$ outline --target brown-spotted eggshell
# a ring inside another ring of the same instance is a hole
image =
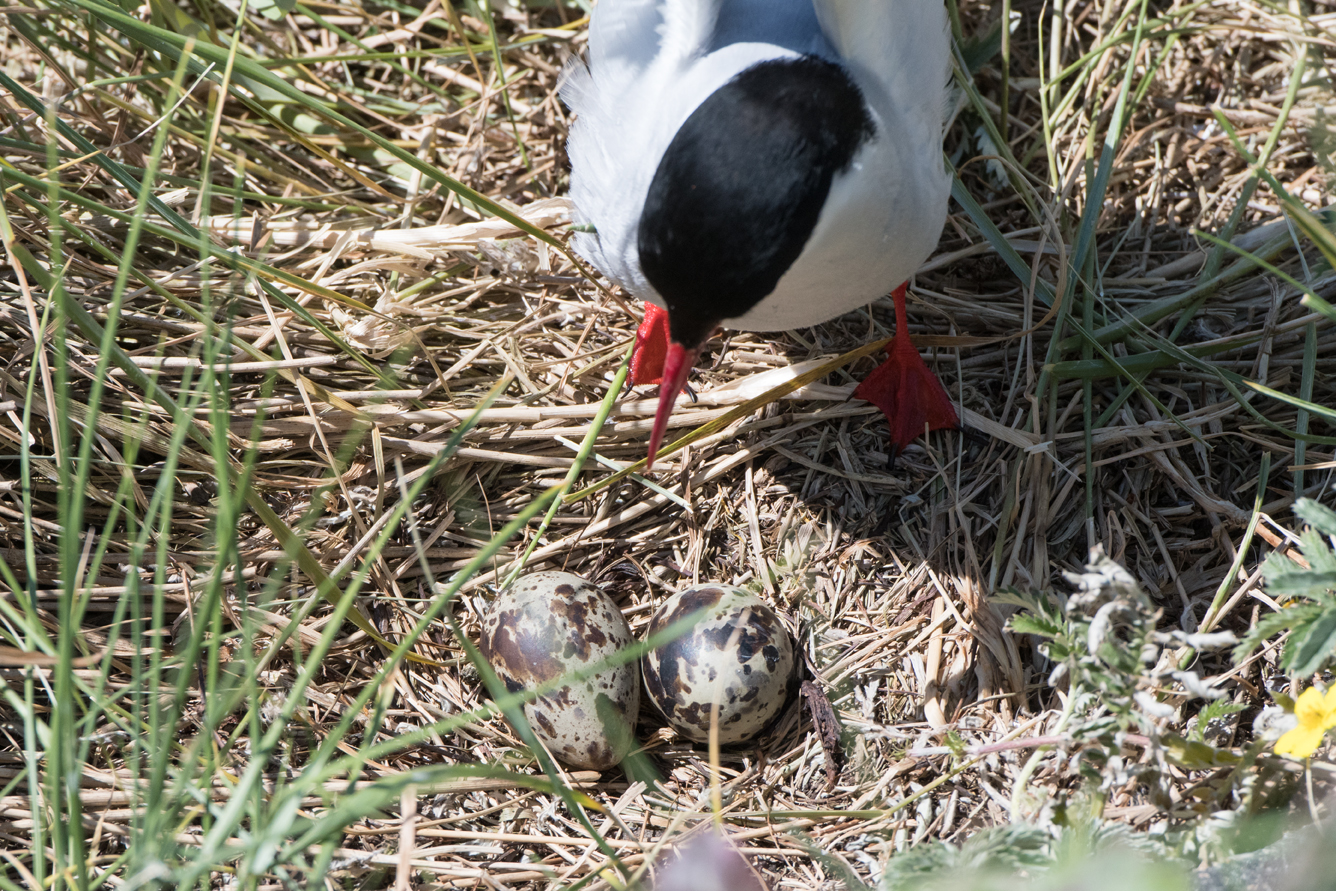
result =
[[[602,590],[576,575],[563,572],[539,572],[520,577],[494,601],[482,622],[481,651],[510,692],[532,689],[603,661],[634,642],[631,631],[621,612]],[[603,671],[583,680],[572,680],[525,704],[524,712],[535,734],[557,758],[575,767],[605,770],[619,763],[634,743],[634,727],[639,708],[640,690],[638,665],[633,661]]]
[[[760,732],[782,709],[790,691],[795,659],[789,634],[768,604],[743,589],[724,585],[699,585],[674,594],[653,615],[646,633],[649,637],[700,610],[706,614],[689,632],[672,642],[648,652],[642,660],[642,670],[649,699],[675,729],[694,741],[708,741],[712,703],[719,702],[719,740],[724,744],[745,741]]]

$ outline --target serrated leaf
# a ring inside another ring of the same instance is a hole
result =
[[[1332,551],[1324,535],[1315,528],[1309,527],[1300,534],[1300,548],[1313,571],[1327,573],[1336,573],[1336,555]]]
[[[1033,611],[1037,606],[1036,597],[1009,587],[994,594],[991,599],[996,603],[1017,606]]]
[[[1014,633],[1033,634],[1048,638],[1054,638],[1062,635],[1065,629],[1060,624],[1032,614],[1017,614],[1010,619],[1009,626]]]
[[[997,603],[1018,606],[1030,612],[1051,615],[1062,615],[1060,603],[1053,599],[1036,593],[1027,592],[1014,588],[1005,588],[993,595],[990,599]]]
[[[1336,586],[1336,569],[1331,572],[1316,572],[1310,569],[1300,569],[1299,572],[1282,573],[1267,581],[1267,592],[1274,597],[1307,597],[1311,600],[1317,600]]]
[[[1313,621],[1324,610],[1321,605],[1310,603],[1299,603],[1278,611],[1261,616],[1234,650],[1233,657],[1235,664],[1239,664],[1245,659],[1263,642],[1282,631]]]
[[[1300,498],[1295,504],[1293,510],[1299,517],[1319,531],[1327,535],[1336,535],[1336,512],[1315,500],[1307,498]]]
[[[1321,668],[1336,651],[1336,608],[1327,608],[1312,621],[1295,628],[1294,635],[1286,648],[1282,663],[1292,674],[1303,676],[1312,674]]]
[[[1280,552],[1276,551],[1267,556],[1263,564],[1263,577],[1269,585],[1274,580],[1287,574],[1302,571],[1302,567]]]
[[[1246,710],[1243,704],[1230,702],[1223,700],[1215,700],[1207,703],[1199,712],[1197,717],[1199,722],[1203,725],[1219,718]]]
[[[1336,566],[1331,568],[1315,566],[1311,569],[1303,567],[1279,552],[1275,552],[1268,557],[1263,566],[1263,576],[1269,593],[1277,596],[1318,598],[1336,584]],[[1306,551],[1314,547],[1314,542],[1301,536],[1301,545]],[[1320,538],[1310,528],[1305,534]],[[1326,551],[1325,545],[1321,545],[1321,550]]]
[[[1309,570],[1300,570],[1293,572],[1287,572],[1272,579],[1268,579],[1267,590],[1273,596],[1282,595],[1286,597],[1304,596],[1314,600],[1336,587],[1336,571],[1321,572]]]

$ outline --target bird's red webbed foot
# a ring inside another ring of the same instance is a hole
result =
[[[632,356],[630,370],[631,383],[636,386],[659,384],[662,379],[665,359],[668,351],[669,335],[668,312],[652,303],[646,302],[644,318],[636,333],[634,350]]]
[[[902,285],[893,292],[896,314],[896,328],[893,341],[888,348],[888,357],[856,389],[853,395],[877,405],[886,417],[890,430],[890,456],[892,462],[908,444],[928,429],[958,429],[960,425],[958,416],[941,382],[927,367],[909,339],[905,303],[906,285]]]

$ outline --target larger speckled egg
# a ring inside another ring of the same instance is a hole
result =
[[[646,633],[649,637],[700,611],[704,617],[685,635],[646,654],[641,664],[649,699],[675,729],[692,740],[703,742],[709,739],[712,703],[719,703],[719,741],[724,744],[744,741],[758,734],[782,709],[789,694],[794,671],[794,657],[790,637],[777,615],[765,602],[741,588],[722,585],[702,585],[683,590],[667,600],[653,615]]]
[[[496,598],[482,622],[481,651],[509,691],[518,692],[568,678],[570,673],[591,667],[634,643],[631,631],[619,609],[601,589],[578,576],[563,572],[541,572],[522,576]],[[524,712],[536,736],[562,761],[576,767],[604,770],[620,762],[633,745],[640,698],[638,665],[633,661],[600,672],[582,680],[568,680],[525,704]]]

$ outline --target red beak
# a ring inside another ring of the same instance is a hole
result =
[[[689,349],[676,342],[669,344],[663,367],[663,373],[659,393],[659,401],[650,440],[645,470],[651,469],[666,430],[668,420],[677,398],[684,387],[690,372],[699,357],[700,349]]]

